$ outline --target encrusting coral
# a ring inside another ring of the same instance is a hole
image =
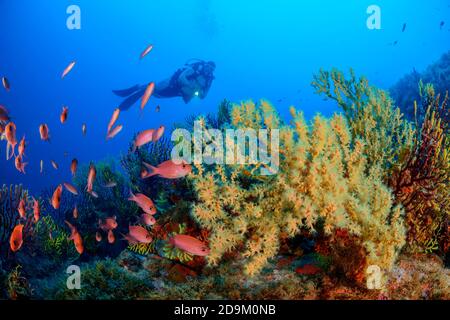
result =
[[[217,165],[212,170],[201,165],[196,166],[197,171],[192,178],[199,201],[192,207],[192,214],[202,227],[211,231],[210,241],[211,253],[207,258],[210,265],[216,265],[225,254],[243,247],[242,255],[248,259],[244,266],[246,274],[253,275],[259,272],[278,251],[282,240],[296,235],[302,228],[306,228],[312,233],[318,231],[319,225],[323,224],[323,232],[331,237],[336,230],[345,229],[359,240],[367,254],[361,270],[365,271],[365,267],[375,264],[384,270],[390,270],[405,239],[402,207],[394,205],[392,194],[382,180],[380,166],[369,163],[364,140],[358,139],[353,140],[351,130],[343,116],[337,114],[329,121],[320,116],[315,117],[312,124],[308,125],[301,114],[292,108],[291,113],[293,117],[292,125],[284,125],[271,105],[266,100],[257,105],[247,102],[234,106],[231,113],[231,123],[234,128],[268,129],[270,135],[277,128],[280,132],[280,148],[281,158],[279,171],[271,176],[257,177],[253,170],[255,166],[242,165],[226,166]]]

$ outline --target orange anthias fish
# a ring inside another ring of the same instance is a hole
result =
[[[88,193],[92,193],[93,191],[93,186],[96,176],[96,169],[94,165],[92,164],[91,163],[88,175],[87,183],[87,187],[86,189]]]
[[[69,111],[68,107],[63,107],[60,117],[60,121],[63,125],[67,120],[68,116],[68,111]]]
[[[120,114],[120,109],[118,108],[116,109],[115,109],[111,118],[108,125],[107,132],[108,133],[109,133],[116,122]]]
[[[79,215],[79,213],[76,205],[73,211],[73,217],[74,219],[78,219]]]
[[[51,200],[51,204],[55,210],[58,210],[60,206],[61,202],[61,198],[63,189],[62,185],[59,185],[55,190],[54,192]]]
[[[95,237],[97,242],[101,242],[102,241],[102,237],[100,233],[100,232],[97,231],[96,233],[96,237]]]
[[[184,161],[180,163],[176,163],[171,160],[167,160],[156,167],[144,162],[143,163],[146,168],[150,170],[150,172],[144,169],[141,173],[141,178],[145,179],[153,176],[158,175],[163,178],[170,179],[176,179],[184,177],[190,173],[191,173],[192,169],[191,165],[184,162]]]
[[[24,225],[22,224],[16,225],[10,237],[10,247],[13,252],[17,252],[21,247],[23,243],[23,231]]]
[[[150,129],[141,132],[138,134],[134,142],[133,148],[133,152],[138,148],[152,141],[153,141],[153,139],[155,131],[154,129]]]
[[[129,233],[128,235],[124,235],[124,239],[128,241],[130,244],[143,243],[151,243],[153,239],[149,232],[144,228],[140,226],[129,226]]]
[[[15,158],[15,166],[18,171],[24,174],[25,174],[25,167],[27,164],[28,163],[24,163],[21,156],[20,155]]]
[[[135,202],[145,213],[152,215],[156,214],[157,211],[155,206],[152,200],[143,194],[139,193],[135,195],[131,192],[130,191],[130,196],[128,200],[131,201]]]
[[[21,199],[18,206],[18,213],[19,211],[20,218],[26,218],[26,208],[24,199]]]
[[[107,138],[107,139],[111,139],[115,137],[118,133],[120,133],[123,128],[123,126],[122,125],[118,125],[109,132],[108,131]]]
[[[113,244],[115,242],[115,238],[114,234],[112,230],[109,230],[108,233],[108,243]]]
[[[78,165],[78,161],[77,159],[73,159],[71,163],[70,169],[73,177],[74,176],[75,176],[77,169]]]
[[[64,187],[70,192],[75,195],[78,195],[78,191],[77,190],[74,186],[69,183],[65,182],[64,184],[63,182]]]
[[[102,222],[101,218],[100,220],[99,218],[99,228],[103,230],[103,231],[107,231],[115,229],[118,227],[118,222],[117,224],[116,216],[112,217],[109,217],[107,218]]]
[[[296,268],[295,272],[298,274],[307,275],[314,275],[321,272],[322,270],[318,267],[314,265],[310,264],[304,264],[306,265]]]
[[[10,90],[10,85],[9,81],[6,77],[2,77],[2,83],[4,88],[8,93]]]
[[[39,129],[41,140],[46,141],[50,141],[50,137],[48,125],[46,124],[41,124],[39,128]]]
[[[153,48],[153,45],[151,44],[148,46],[147,46],[145,50],[141,53],[140,58],[141,59],[142,59],[149,53],[150,53]]]
[[[25,135],[20,142],[18,148],[18,152],[19,156],[23,157],[25,154],[25,150],[26,146]]]
[[[39,221],[40,217],[40,206],[39,201],[33,198],[33,211],[34,219],[36,223]]]
[[[9,121],[10,119],[8,110],[2,105],[0,105],[0,121]]]
[[[76,61],[74,61],[70,63],[64,70],[62,74],[61,79],[64,79],[68,73],[72,70],[76,63]]]
[[[146,213],[144,214],[142,214],[140,218],[142,223],[146,225],[146,226],[150,226],[155,224],[156,223],[156,219],[150,214]]]
[[[64,222],[68,225],[71,230],[71,234],[68,240],[73,240],[74,242],[75,247],[78,253],[81,255],[84,251],[83,241],[81,236],[75,227],[72,225],[67,221]]]
[[[164,126],[160,126],[156,131],[154,134],[153,138],[153,142],[155,142],[159,140],[163,135],[165,130],[165,127]]]
[[[7,149],[6,147],[7,153],[7,160],[11,159],[15,154],[15,146],[17,145],[16,132],[16,125],[12,122],[10,122],[6,125],[5,130],[5,134],[4,132],[7,142]],[[9,151],[11,148],[11,156],[9,152]]]
[[[193,255],[200,256],[207,256],[210,252],[210,250],[205,243],[191,236],[185,235],[177,234],[169,239],[169,243],[178,248],[184,251]]]
[[[154,82],[151,82],[147,87],[142,98],[141,102],[141,106],[140,107],[142,111],[145,107],[148,101],[153,93],[155,86]]]

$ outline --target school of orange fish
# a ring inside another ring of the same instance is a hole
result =
[[[27,162],[24,162],[26,144],[25,135],[18,144],[16,137],[17,126],[12,122],[6,107],[0,105],[0,135],[2,140],[6,140],[6,160],[14,159],[15,168],[24,175]],[[178,163],[168,160],[155,167],[147,163],[142,163],[145,168],[141,172],[141,179],[157,176],[166,179],[176,179],[184,177],[191,172],[192,168],[188,163]],[[205,243],[191,236],[178,234],[169,239],[169,243],[178,248],[193,255],[204,256],[209,255],[209,249]],[[139,221],[143,226],[153,226],[156,222],[154,216],[157,212],[157,208],[149,197],[141,193],[134,194],[130,191],[129,201],[135,202],[142,211]],[[24,224],[20,222],[27,215],[25,201],[21,198],[17,210],[20,218],[18,223],[14,228],[10,237],[10,249],[14,252],[19,251],[23,244],[23,232]],[[149,143],[158,141],[164,134],[165,126],[160,126],[159,128],[146,130],[139,133],[133,142],[133,152],[139,148]],[[122,237],[131,244],[148,243],[154,241],[146,228],[140,225],[129,226],[129,233]],[[71,183],[63,182],[54,191],[50,203],[55,210],[59,210],[62,199],[62,194],[64,189],[76,196],[80,195],[78,191]],[[98,228],[107,234],[108,243],[113,244],[116,240],[114,231],[118,226],[116,216],[98,220]],[[112,139],[123,130],[123,125],[115,126],[120,114],[120,109],[115,109],[108,124],[106,139]],[[67,221],[65,221],[71,232],[69,240],[73,241],[76,251],[81,255],[84,251],[83,239],[76,227]],[[86,186],[86,192],[97,199],[98,195],[94,189],[94,182],[96,178],[96,166],[91,162],[89,169]],[[143,111],[153,93],[155,86],[154,82],[149,83],[141,100],[140,108]],[[50,128],[44,123],[39,126],[39,133],[42,141],[50,141]],[[40,202],[33,198],[33,220],[36,224],[40,218]],[[64,106],[60,115],[60,124],[65,124],[69,115],[69,108]],[[64,79],[76,65],[76,61],[72,61],[64,70],[60,79]],[[73,159],[70,166],[72,176],[76,175],[79,160]],[[12,89],[8,79],[3,77],[2,82],[4,89],[8,92]],[[140,55],[141,60],[154,48],[150,45]],[[98,243],[103,240],[102,233],[97,230],[95,238]],[[102,187],[113,188],[117,185],[113,180]],[[73,219],[78,219],[79,214],[76,205],[73,211]],[[52,159],[51,163],[55,171],[59,168],[58,164]],[[82,128],[82,134],[86,136],[87,128],[83,123]],[[43,173],[43,160],[40,160],[40,172]],[[17,155],[15,150],[17,145]]]

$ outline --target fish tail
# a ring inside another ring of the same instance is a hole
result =
[[[158,168],[151,165],[145,162],[143,162],[143,165],[149,170],[145,176],[145,178],[148,178],[154,176],[158,174]]]

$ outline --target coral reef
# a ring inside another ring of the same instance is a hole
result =
[[[426,70],[420,73],[415,70],[412,72],[406,75],[395,84],[390,90],[391,95],[406,117],[412,121],[417,117],[420,124],[427,111],[427,106],[420,106],[416,111],[414,108],[414,101],[420,101],[420,89],[424,84],[428,83],[432,84],[437,92],[444,93],[450,89],[450,52],[447,52],[436,62],[427,67]]]

